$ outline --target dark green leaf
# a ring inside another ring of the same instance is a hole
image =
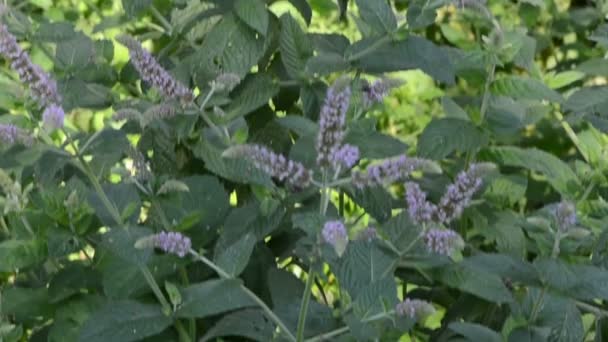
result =
[[[46,248],[43,242],[38,240],[6,240],[1,242],[0,243],[0,264],[0,272],[13,272],[17,270],[26,268],[37,264],[43,262],[46,257]]]
[[[465,264],[453,264],[442,268],[439,274],[440,280],[447,285],[495,303],[507,303],[513,300],[511,294],[502,281],[497,275],[484,271],[479,268],[469,266]]]
[[[271,321],[267,319],[263,311],[258,309],[246,309],[226,315],[221,319],[210,329],[209,329],[200,341],[203,342],[213,340],[218,337],[233,336],[245,337],[257,341],[270,341],[273,339],[275,328]]]
[[[557,92],[551,89],[539,81],[534,79],[515,76],[510,76],[493,81],[491,89],[494,94],[508,96],[518,99],[539,100],[546,100],[554,102],[561,103],[563,100],[562,96]]]
[[[606,107],[608,103],[606,99],[608,96],[608,87],[604,86],[598,86],[592,87],[583,88],[570,95],[563,106],[565,110],[584,114],[597,112]]]
[[[135,17],[137,16],[149,8],[152,3],[152,0],[122,0],[122,2],[123,8],[126,14],[130,17]]]
[[[410,29],[419,29],[424,28],[434,23],[436,17],[436,13],[437,9],[441,7],[449,1],[443,0],[414,0],[409,4],[407,12],[407,19],[408,25]]]
[[[259,0],[238,0],[235,5],[235,12],[239,18],[245,22],[246,24],[259,33],[263,35],[266,35],[268,27],[268,22],[269,18],[265,3]]]
[[[313,54],[312,44],[295,19],[288,14],[284,14],[281,18],[280,50],[283,63],[287,71],[292,78],[299,78],[304,71],[307,61]]]
[[[143,304],[133,301],[112,302],[93,314],[82,328],[80,335],[79,341],[86,342],[105,342],[109,341],[122,342],[136,341],[146,337],[158,334],[171,325],[172,318],[163,314],[159,305]]]
[[[458,119],[446,118],[432,121],[425,129],[419,138],[417,150],[419,155],[422,157],[438,160],[443,159],[455,151],[466,152],[472,152],[485,146],[488,142],[488,137],[480,130],[474,126],[471,122]]]
[[[360,14],[365,23],[371,26],[374,31],[378,34],[385,34],[392,33],[397,27],[397,22],[389,1],[379,0],[355,0]]]
[[[310,25],[312,17],[312,11],[310,7],[310,6],[306,0],[288,0],[300,13],[305,20],[308,25]]]
[[[291,130],[301,137],[306,136],[313,136],[317,134],[318,130],[318,125],[310,120],[302,116],[289,115],[277,119],[277,122],[282,126],[286,128]]]
[[[271,98],[277,95],[279,88],[278,84],[271,79],[267,74],[256,74],[246,78],[235,92],[234,95],[234,99],[225,111],[226,115],[223,119],[224,122],[229,122],[239,117],[246,115],[267,104]]]
[[[239,280],[210,280],[205,282],[192,285],[182,290],[183,303],[176,313],[176,317],[193,318],[201,318],[245,307],[257,305],[245,293],[241,288]]]
[[[477,342],[475,341],[494,342],[502,342],[502,337],[498,333],[490,329],[479,324],[462,322],[454,322],[449,324],[448,328],[458,333],[466,338],[466,341]]]
[[[236,277],[244,270],[248,263],[257,239],[253,234],[249,233],[242,236],[238,241],[227,247],[221,245],[222,250],[216,253],[215,261],[218,266],[223,269],[229,274]]]

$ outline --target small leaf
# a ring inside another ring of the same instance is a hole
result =
[[[173,192],[189,192],[189,187],[184,183],[180,181],[176,180],[167,180],[160,188],[157,192],[158,195],[167,194]]]
[[[177,286],[170,282],[166,281],[165,282],[165,289],[168,295],[170,301],[174,308],[178,306],[182,303],[182,299],[181,294]]]

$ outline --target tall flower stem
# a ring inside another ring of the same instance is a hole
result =
[[[297,340],[280,318],[267,306],[265,302],[261,300],[258,296],[245,286],[241,284],[240,287],[243,292],[255,302],[260,306],[267,316],[275,323],[291,342],[295,342]],[[210,260],[204,256],[199,254],[195,250],[190,250],[190,254],[203,263],[215,271],[221,278],[228,279],[232,279],[234,278],[220,267]]]
[[[547,291],[547,286],[545,285],[542,289],[536,302],[534,303],[530,317],[530,322],[534,322],[539,314],[543,304],[545,295]],[[562,236],[561,232],[558,230],[556,230],[553,247],[552,249],[551,258],[554,259],[558,257],[560,251],[559,246]]]

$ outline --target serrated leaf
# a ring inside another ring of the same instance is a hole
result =
[[[446,0],[415,0],[409,3],[407,13],[407,17],[408,27],[414,30],[423,28],[428,26],[434,23],[436,17],[436,13],[437,9],[441,7],[449,1]]]
[[[508,96],[517,99],[540,100],[546,100],[559,103],[563,102],[563,97],[558,93],[537,80],[531,78],[527,78],[515,76],[504,77],[493,82],[491,88],[493,94]]]
[[[152,3],[152,0],[122,0],[122,2],[123,8],[126,14],[130,17],[135,17],[143,12],[149,8]]]
[[[45,246],[41,241],[35,240],[6,240],[1,242],[0,243],[0,264],[0,272],[5,272],[9,273],[43,262],[46,256]]]
[[[289,75],[293,78],[299,78],[305,70],[306,63],[309,58],[313,56],[312,43],[300,27],[296,20],[287,13],[280,18],[281,24],[281,30],[279,42],[279,46],[281,54],[282,61]]]
[[[315,76],[322,76],[344,71],[350,69],[350,64],[342,55],[333,53],[323,53],[312,57],[308,59],[305,66],[305,70],[308,75]]]
[[[392,33],[397,27],[397,22],[392,8],[388,1],[380,0],[355,0],[361,17],[377,34],[385,34]]]
[[[555,74],[548,75],[545,79],[545,82],[549,88],[554,89],[558,89],[564,87],[582,79],[585,75],[579,71],[565,71]]]
[[[307,118],[302,116],[292,115],[288,115],[284,117],[277,118],[277,122],[282,126],[296,133],[299,137],[308,136],[313,136],[317,134],[318,130],[318,125],[314,122]]]
[[[469,120],[469,116],[466,111],[450,98],[446,96],[444,96],[441,101],[446,117],[449,117],[462,120]]]
[[[300,13],[308,25],[310,25],[312,17],[312,10],[310,6],[307,1],[308,0],[288,0]]]
[[[580,189],[580,182],[576,175],[569,166],[558,158],[546,152],[536,149],[524,149],[512,146],[505,146],[503,147],[493,147],[481,152],[486,159],[502,165],[520,167],[542,173],[547,177],[547,181],[559,192],[563,194],[573,194]]]
[[[275,82],[266,74],[256,74],[246,78],[240,86],[235,91],[233,97],[234,99],[226,109],[226,115],[222,118],[222,122],[229,122],[240,117],[248,114],[268,103],[270,99],[279,93],[279,85]]]
[[[439,279],[447,285],[495,303],[507,303],[513,300],[511,294],[504,284],[500,277],[494,274],[486,272],[478,268],[474,268],[464,264],[452,264],[442,268],[439,274]]]
[[[404,143],[395,137],[383,134],[361,124],[359,125],[355,124],[349,128],[345,141],[347,143],[359,147],[360,158],[379,159],[392,157],[403,154],[407,151],[408,146]]]
[[[234,9],[236,14],[242,20],[249,26],[255,30],[262,35],[266,35],[268,28],[268,23],[269,19],[268,12],[265,5],[262,1],[258,0],[238,0],[235,5]]]
[[[425,129],[419,138],[417,149],[418,155],[425,158],[440,160],[446,157],[455,151],[466,152],[474,151],[484,147],[488,142],[488,137],[480,130],[474,126],[471,122],[458,119],[448,118],[433,120]]]
[[[216,250],[216,256],[214,259],[215,263],[221,268],[225,270],[229,275],[236,277],[244,270],[248,263],[257,240],[254,234],[250,233],[246,233],[240,239],[229,246],[223,246],[218,244],[218,246],[221,250]]]
[[[453,322],[448,325],[449,329],[458,333],[466,338],[466,341],[474,342],[478,341],[491,342],[502,342],[503,340],[500,334],[482,325],[474,323],[460,322]]]
[[[444,47],[440,47],[428,40],[417,36],[408,36],[405,40],[396,42],[388,42],[380,46],[371,53],[364,54],[357,59],[352,56],[370,47],[369,46],[375,43],[376,39],[368,39],[360,41],[352,45],[346,52],[350,60],[356,62],[359,67],[364,71],[370,73],[381,73],[414,69],[419,69],[426,73],[436,80],[448,84],[453,84],[455,76],[455,68],[447,51]]]
[[[163,184],[157,192],[157,194],[167,194],[173,192],[189,192],[189,187],[183,182],[176,180],[171,179],[173,180],[168,180],[164,183]]]
[[[588,87],[582,88],[570,95],[563,105],[563,109],[570,111],[583,114],[598,112],[602,112],[608,104],[608,87],[604,86],[597,86],[595,87]]]
[[[163,314],[159,305],[143,304],[133,301],[112,302],[93,314],[92,314],[81,329],[79,341],[86,342],[105,342],[109,341],[122,342],[136,341],[146,337],[155,335],[161,332],[172,324],[172,318]]]
[[[200,341],[203,342],[213,340],[218,337],[233,336],[245,337],[257,341],[271,341],[274,336],[275,327],[266,317],[263,311],[258,309],[244,309],[227,315],[223,317],[210,329],[206,333]]]
[[[201,318],[237,309],[257,305],[245,293],[240,286],[240,280],[230,279],[217,280],[207,281],[189,286],[181,291],[183,300],[182,304],[175,314],[177,317],[190,318]]]

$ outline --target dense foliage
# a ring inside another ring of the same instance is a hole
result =
[[[604,0],[391,0],[86,0],[8,0],[0,9],[0,341],[397,341],[608,341],[608,232],[603,223],[608,215],[607,144],[608,114],[608,24],[604,23],[608,5]]]

